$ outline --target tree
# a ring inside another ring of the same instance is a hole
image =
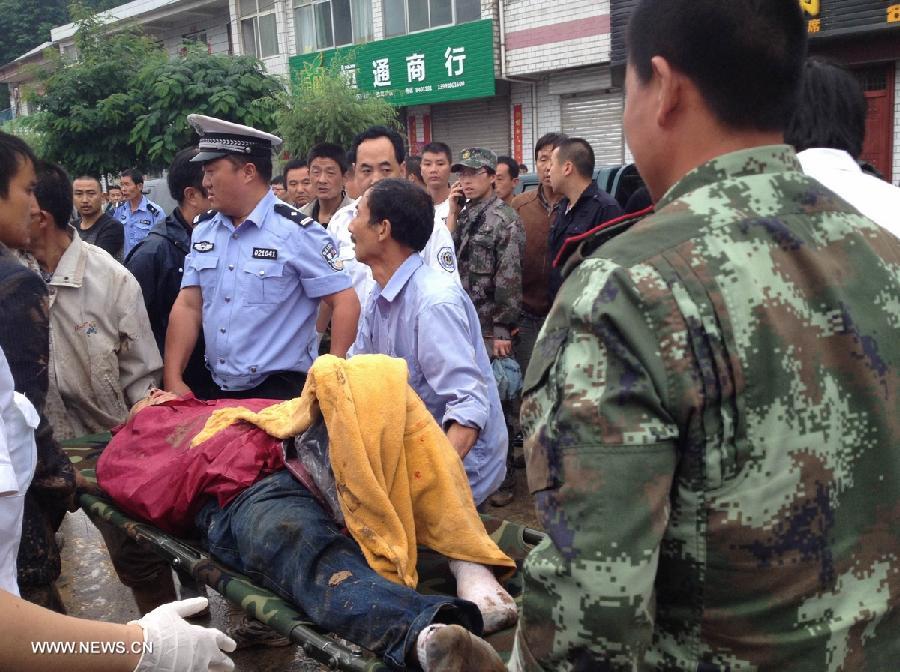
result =
[[[263,73],[259,62],[255,58],[244,56],[210,55],[204,50],[195,48],[159,66],[143,69],[135,82],[134,91],[146,111],[137,118],[130,139],[139,155],[145,158],[144,165],[150,168],[167,167],[176,152],[197,138],[185,119],[189,113],[204,114],[270,131],[274,131],[277,97],[284,91],[279,81]]]
[[[43,93],[34,97],[40,110],[27,120],[32,130],[42,135],[47,158],[63,165],[73,173],[104,174],[135,166],[147,171],[167,167],[177,151],[195,139],[185,120],[189,113],[204,113],[268,130],[274,128],[274,110],[278,97],[283,91],[279,81],[263,73],[260,65],[254,58],[213,55],[198,49],[171,57],[151,40],[132,29],[110,33],[93,15],[81,18],[75,38],[78,60],[69,64],[58,59],[40,79]]]
[[[104,174],[140,164],[135,148],[128,141],[141,106],[136,106],[129,75],[148,67],[158,67],[166,61],[166,53],[148,38],[133,30],[124,30],[109,35],[94,15],[80,18],[74,41],[79,60],[71,63],[65,62],[56,54],[47,68],[38,74],[38,87],[28,95],[38,106],[38,112],[25,119],[29,128],[43,137],[44,158],[60,163],[73,173]]]
[[[285,149],[294,156],[305,156],[311,147],[320,142],[331,142],[348,148],[357,133],[372,125],[382,125],[399,128],[398,114],[395,108],[383,98],[363,95],[349,84],[342,69],[349,62],[337,56],[324,64],[310,63],[296,75],[290,90],[282,96],[277,117],[278,130],[285,141]]]

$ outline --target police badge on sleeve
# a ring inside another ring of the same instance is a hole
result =
[[[455,270],[455,261],[453,252],[450,247],[443,247],[438,251],[437,258],[439,264],[442,269],[449,273],[453,273]]]
[[[333,270],[338,271],[343,270],[343,261],[339,259],[339,255],[337,250],[333,244],[328,242],[322,250],[321,254],[325,260]]]

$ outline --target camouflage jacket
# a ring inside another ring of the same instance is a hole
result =
[[[773,145],[724,155],[689,173],[658,202],[658,211],[602,245],[588,238],[566,264],[567,278],[538,341],[526,376],[522,414],[529,487],[549,538],[531,553],[524,565],[524,597],[511,670],[788,670],[806,672],[892,669],[900,657],[900,281],[900,242],[803,173],[790,147]]]
[[[19,550],[18,577],[20,586],[43,585],[55,580],[60,572],[59,552],[53,535],[68,507],[75,488],[73,467],[55,439],[44,412],[48,385],[49,325],[47,289],[41,277],[20,264],[10,250],[0,243],[0,346],[6,355],[17,391],[25,395],[38,411],[41,419],[35,434],[37,449],[36,470],[25,500],[22,539]]]
[[[492,195],[479,202],[469,205],[460,213],[453,236],[461,282],[476,308],[480,320],[483,337],[508,340],[518,322],[522,301],[522,262],[525,244],[524,230],[516,212],[497,197]]]

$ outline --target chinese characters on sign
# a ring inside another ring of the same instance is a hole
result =
[[[464,65],[466,57],[464,47],[448,47],[445,53],[445,65],[448,77],[456,77],[464,74]]]
[[[341,66],[343,77],[363,95],[373,95],[386,98],[396,105],[412,105],[491,96],[495,94],[493,25],[490,19],[319,53],[293,56],[290,60],[291,71],[297,75],[308,65],[318,65],[337,57],[349,64]]]
[[[852,2],[845,0],[798,0],[808,22],[807,27],[809,34],[815,34],[872,27],[889,24],[900,23],[900,5],[894,0],[856,0]]]
[[[420,82],[424,82],[426,78],[425,63],[425,55],[416,53],[406,58],[407,66],[407,80],[410,84],[415,81]]]
[[[375,87],[391,87],[391,78],[388,58],[373,60],[373,83]]]

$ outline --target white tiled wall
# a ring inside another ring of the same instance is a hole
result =
[[[529,47],[507,50],[507,73],[511,76],[519,76],[556,69],[575,67],[608,61],[611,47],[610,36],[606,34],[561,41]],[[541,4],[538,12],[535,7],[535,3],[524,0],[503,0],[505,10],[505,28],[507,34],[582,19],[592,19],[609,14],[609,0],[563,0]]]

